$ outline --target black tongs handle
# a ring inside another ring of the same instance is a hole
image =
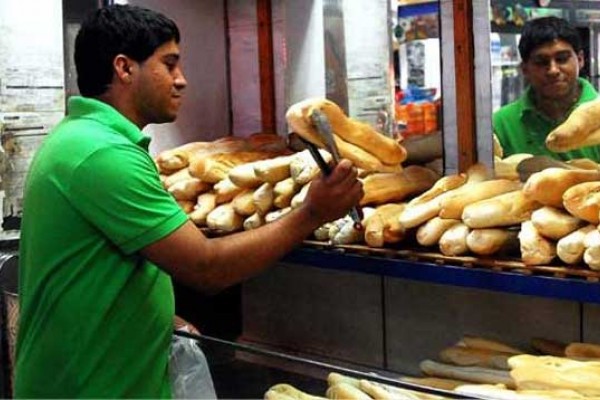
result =
[[[315,161],[324,175],[326,176],[330,175],[332,170],[330,165],[324,159],[319,151],[317,146],[310,142],[298,136],[300,140],[304,143]],[[364,217],[361,207],[353,207],[350,211],[350,215],[354,222],[354,228],[358,230],[363,230],[364,228],[362,224],[362,221]]]

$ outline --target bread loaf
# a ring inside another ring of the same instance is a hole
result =
[[[586,248],[584,252],[583,258],[584,262],[590,269],[595,270],[600,270],[600,245],[593,245]]]
[[[180,170],[169,175],[164,178],[163,186],[167,189],[173,185],[178,182],[187,180],[192,179],[198,179],[191,176],[188,169],[184,168]]]
[[[297,208],[298,207],[303,203],[308,191],[310,187],[310,183],[308,183],[301,187],[299,191],[292,198],[290,206],[293,208]]]
[[[327,379],[328,386],[331,386],[335,385],[339,383],[346,383],[350,385],[358,388],[359,386],[359,379],[355,378],[345,375],[338,373],[332,372],[328,374]]]
[[[189,165],[189,160],[190,154],[198,150],[207,148],[211,146],[211,142],[191,142],[177,147],[160,152],[155,159],[157,165],[160,171],[164,173],[169,173],[185,168]]]
[[[418,204],[422,204],[427,202],[450,190],[455,189],[461,186],[466,183],[468,178],[467,174],[461,173],[442,177],[435,182],[432,187],[423,193],[409,201],[408,206],[413,206]]]
[[[586,158],[577,158],[570,160],[566,161],[566,163],[574,167],[580,168],[582,169],[599,170],[600,168],[600,164],[590,159]]]
[[[233,208],[235,212],[241,216],[246,217],[250,216],[256,213],[256,208],[253,197],[254,191],[250,189],[245,189],[235,196],[231,202]]]
[[[291,162],[295,157],[295,155],[290,155],[288,156],[280,156],[270,159],[260,161],[253,163],[253,167],[255,175],[261,182],[268,182],[274,184],[290,177],[290,166]]]
[[[256,212],[262,215],[266,215],[273,207],[274,196],[273,189],[273,185],[269,183],[265,183],[255,190],[253,194],[253,198],[255,205]]]
[[[250,230],[255,229],[265,224],[265,221],[263,216],[257,213],[255,213],[245,219],[243,223],[243,229],[246,230]]]
[[[244,190],[236,185],[227,178],[226,178],[213,185],[213,190],[216,195],[215,202],[219,204],[230,202],[233,198]]]
[[[347,383],[342,382],[331,386],[330,385],[326,392],[326,398],[334,400],[372,400],[372,398],[357,387]]]
[[[266,152],[260,151],[248,151],[246,152],[218,153],[212,154],[197,160],[192,161],[189,167],[191,175],[200,179],[205,182],[215,183],[227,177],[230,170],[236,166],[255,161],[268,159],[279,155],[279,153]]]
[[[512,368],[510,373],[516,384],[516,387],[520,390],[543,390],[566,389],[573,390],[585,396],[600,396],[600,362],[595,362],[591,361],[585,362],[556,357],[548,356],[519,355],[509,358],[509,364]]]
[[[518,224],[530,218],[533,211],[542,206],[539,203],[524,196],[523,192],[519,189],[511,192],[505,193],[469,204],[464,207],[462,215],[463,222],[472,229],[479,228],[489,228],[507,226]]]
[[[416,235],[417,242],[423,246],[431,246],[439,244],[440,239],[445,232],[452,227],[458,224],[462,224],[460,220],[452,219],[443,219],[439,217],[434,217],[418,228]]]
[[[285,208],[276,210],[268,212],[264,215],[264,220],[266,224],[273,222],[278,219],[282,217],[288,213],[292,210],[290,206]]]
[[[469,382],[462,380],[443,378],[433,377],[401,377],[400,381],[411,383],[422,386],[451,391],[459,386],[464,385],[469,383]]]
[[[573,110],[566,120],[550,133],[546,139],[546,145],[551,151],[560,152],[564,152],[588,146],[600,144],[600,100],[583,103]]]
[[[371,247],[382,247],[387,243],[396,243],[402,240],[405,235],[405,228],[400,223],[398,217],[405,208],[406,204],[396,204],[392,203],[382,205],[376,208],[373,214],[369,218],[365,219],[364,226],[365,230],[364,235],[365,242]]]
[[[279,395],[284,395],[286,400],[287,398],[295,400],[324,400],[324,397],[314,396],[310,394],[304,392],[291,385],[287,384],[280,383],[273,386],[269,388],[264,397],[265,400],[283,400]]]
[[[599,180],[600,178],[600,172],[588,170],[571,170],[559,168],[548,168],[533,174],[527,180],[522,190],[527,197],[544,205],[550,206],[558,208],[563,208],[563,194],[571,187],[580,183]]]
[[[576,342],[574,342],[567,345],[565,349],[565,355],[570,358],[579,359],[600,359],[600,345],[596,344]]]
[[[508,389],[503,385],[479,384],[470,384],[457,387],[455,392],[471,397],[493,400],[582,400],[585,398],[576,392],[571,390],[514,390]]]
[[[190,179],[179,181],[168,187],[168,191],[176,200],[195,201],[200,194],[209,190],[212,188],[212,185],[207,183],[203,182],[196,178],[190,178]]]
[[[508,359],[515,354],[505,352],[495,351],[487,349],[480,349],[461,346],[452,346],[441,351],[439,355],[440,360],[446,363],[463,366],[477,366],[487,368],[492,368],[505,370],[509,370]]]
[[[440,238],[439,243],[440,251],[447,256],[459,256],[468,252],[468,247],[466,241],[466,239],[470,231],[469,227],[462,223],[454,225],[445,231]]]
[[[230,181],[234,183],[237,186],[243,188],[253,189],[257,187],[263,183],[263,180],[256,176],[254,169],[254,164],[257,162],[251,162],[247,163],[241,164],[230,169],[227,174]]]
[[[212,192],[208,192],[202,194],[198,196],[196,204],[193,210],[190,214],[190,218],[196,225],[201,226],[205,226],[207,217],[210,212],[216,208],[216,194]]]
[[[457,366],[440,363],[430,360],[425,360],[420,363],[420,367],[423,372],[428,375],[445,378],[456,379],[471,382],[496,384],[500,383],[512,388],[514,388],[515,384],[508,371],[499,370],[495,369],[478,367],[471,367]]]
[[[321,173],[319,167],[307,149],[294,155],[290,163],[290,174],[294,181],[299,185],[304,185],[308,183]],[[329,163],[333,157],[325,150],[319,149],[319,152],[324,160]]]
[[[495,254],[499,252],[508,252],[519,248],[518,236],[518,232],[513,230],[494,228],[489,229],[473,229],[467,236],[466,241],[468,249],[473,253],[484,256]]]
[[[491,198],[498,195],[520,189],[520,183],[515,181],[503,179],[497,179],[464,185],[455,190],[448,196],[441,200],[441,207],[439,216],[443,218],[457,219],[461,219],[464,208],[468,205],[479,201]]]
[[[574,265],[579,264],[583,261],[584,252],[586,248],[585,243],[586,236],[591,232],[597,232],[595,225],[588,225],[583,227],[582,227],[560,239],[557,243],[557,254],[560,260],[568,264]]]
[[[364,195],[360,202],[361,205],[378,204],[401,201],[412,195],[419,194],[430,188],[438,180],[438,175],[434,172],[427,168],[418,166],[410,166],[399,173],[375,173],[368,176],[362,181],[363,187]]]
[[[531,221],[539,233],[543,236],[550,239],[558,240],[566,236],[581,227],[584,223],[583,221],[557,208],[547,206],[536,210],[531,215]]]
[[[519,237],[522,262],[526,265],[542,265],[551,263],[556,255],[556,245],[549,240],[541,236],[531,221],[526,221],[521,224],[521,230],[519,233]]]
[[[243,225],[243,217],[236,213],[230,203],[226,203],[218,206],[207,215],[207,226],[212,229],[228,233],[237,231],[242,229]]]
[[[595,224],[599,224],[600,198],[600,182],[596,181],[597,182],[586,182],[577,184],[566,190],[563,196],[563,206],[573,215],[588,222]]]
[[[399,164],[405,160],[407,155],[405,149],[397,142],[391,138],[377,132],[368,124],[347,117],[341,108],[330,100],[314,98],[306,100],[291,106],[286,115],[289,124],[293,127],[298,117],[302,117],[304,124],[303,128],[314,129],[311,119],[312,113],[317,110],[324,114],[328,119],[332,129],[335,134],[345,141],[358,147],[373,155],[384,164],[393,165]],[[302,135],[302,132],[295,130],[298,134]]]
[[[398,172],[401,170],[400,161],[386,164],[375,155],[367,151],[361,147],[353,144],[343,139],[337,135],[346,133],[340,131],[340,119],[334,118],[330,123],[334,132],[334,139],[341,156],[350,160],[356,166],[365,170],[371,171],[388,172]],[[310,119],[310,114],[313,109],[313,104],[318,104],[322,99],[309,99],[292,105],[286,112],[286,119],[290,128],[304,139],[312,143],[321,148],[325,148],[324,142],[320,137]],[[377,150],[379,155],[389,152],[392,154],[397,153],[396,158],[403,161],[406,157],[406,153],[402,147],[393,140],[393,144],[387,140],[383,139],[385,143],[383,147]],[[381,138],[386,138],[382,134],[375,133],[380,137],[376,138],[372,138],[373,142],[370,146],[374,143],[383,143]],[[347,134],[353,136],[357,134],[357,129],[353,129]]]
[[[459,346],[463,346],[471,348],[481,349],[514,354],[522,354],[525,352],[520,349],[494,339],[486,338],[478,336],[470,335],[464,335],[461,339],[456,345]]]
[[[525,159],[532,157],[532,154],[522,153],[517,153],[519,154],[514,154],[503,159],[499,157],[494,157],[494,163],[495,179],[504,179],[519,180],[519,174],[517,170],[518,164]]]
[[[288,178],[278,182],[274,185],[273,190],[273,197],[274,195],[273,205],[278,208],[285,208],[290,206],[292,199],[299,189],[299,187],[290,176]]]

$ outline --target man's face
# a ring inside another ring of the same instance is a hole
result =
[[[175,120],[181,103],[183,92],[187,84],[181,68],[179,46],[174,40],[160,46],[149,58],[139,65],[139,74],[134,83],[137,94],[135,98],[137,109],[146,124],[171,122]]]
[[[562,40],[555,40],[534,49],[527,61],[522,63],[522,70],[526,79],[538,96],[549,99],[561,100],[575,92],[580,68],[583,67],[583,55],[581,51],[578,55],[569,43]]]

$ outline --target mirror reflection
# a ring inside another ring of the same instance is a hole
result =
[[[578,131],[575,136],[586,136],[586,140],[573,137],[572,124],[580,120],[580,106],[598,98],[598,29],[600,22],[600,5],[589,1],[526,0],[492,0],[490,4],[490,51],[492,75],[492,88],[493,130],[497,139],[494,151],[497,158],[513,157],[517,161],[536,156],[527,162],[534,171],[550,166],[561,166],[562,162],[579,165],[593,165],[589,161],[600,162],[600,148],[597,141],[589,140],[589,132]]]

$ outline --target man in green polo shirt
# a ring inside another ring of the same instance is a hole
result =
[[[210,294],[261,273],[325,222],[342,217],[362,198],[362,187],[350,162],[343,160],[329,176],[314,180],[303,205],[278,220],[259,229],[217,239],[207,239],[162,187],[154,162],[148,153],[149,138],[140,131],[148,124],[174,121],[187,83],[181,70],[178,29],[173,21],[156,12],[132,6],[113,6],[98,10],[84,21],[75,42],[75,60],[81,97],[70,98],[67,117],[51,132],[33,159],[25,186],[20,253],[20,320],[15,377],[15,396],[21,398],[168,398],[172,396],[168,372],[168,358],[174,318],[174,298],[171,278]]]
[[[576,29],[563,19],[555,17],[545,17],[531,20],[524,26],[519,44],[519,50],[522,61],[521,68],[528,87],[518,100],[499,109],[493,116],[493,128],[506,156],[518,153],[528,153],[536,155],[545,155],[562,160],[585,158],[600,162],[600,147],[596,146],[583,148],[563,153],[553,153],[545,147],[546,136],[566,119],[574,108],[583,103],[597,98],[598,94],[592,85],[578,75],[584,63],[581,40]]]

